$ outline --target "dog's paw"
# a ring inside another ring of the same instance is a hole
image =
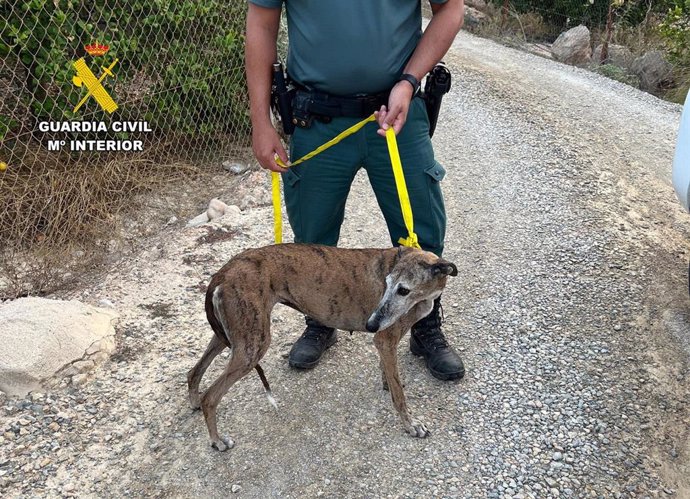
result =
[[[425,438],[429,436],[430,432],[424,424],[414,421],[413,421],[410,426],[407,430],[410,435],[414,437],[421,438]]]
[[[217,451],[224,452],[231,448],[235,445],[233,440],[228,437],[221,437],[219,440],[211,442],[211,446]]]

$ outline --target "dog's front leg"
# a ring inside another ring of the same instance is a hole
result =
[[[379,354],[385,381],[390,391],[393,403],[400,417],[407,432],[413,436],[422,438],[427,437],[430,433],[422,423],[414,420],[410,415],[407,406],[402,384],[400,380],[397,358],[397,346],[406,329],[394,326],[387,329],[376,333],[374,337],[374,342]]]

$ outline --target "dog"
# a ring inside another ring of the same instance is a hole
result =
[[[307,244],[281,244],[247,250],[235,256],[212,277],[206,293],[205,310],[214,335],[200,360],[188,373],[189,402],[193,409],[202,409],[213,448],[223,452],[233,446],[232,439],[219,437],[217,426],[217,405],[232,385],[252,370],[256,370],[263,384],[270,403],[276,407],[269,384],[259,363],[270,345],[270,316],[274,305],[281,303],[315,319],[324,325],[345,330],[374,332],[374,342],[379,354],[384,388],[388,390],[406,431],[413,436],[423,438],[430,434],[425,425],[412,418],[408,410],[399,374],[396,348],[403,335],[419,320],[431,312],[434,300],[443,292],[448,276],[457,276],[457,266],[431,253],[407,247],[383,249],[347,249]],[[231,348],[232,354],[222,374],[203,394],[199,394],[199,384],[208,366],[226,347]]]

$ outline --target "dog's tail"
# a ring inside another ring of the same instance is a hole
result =
[[[265,390],[267,398],[270,404],[277,410],[277,405],[275,400],[272,394],[270,386],[268,381],[265,375],[263,370],[258,363],[255,368],[260,378]]]

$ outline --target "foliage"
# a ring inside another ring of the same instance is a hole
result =
[[[670,62],[680,66],[690,66],[690,0],[675,0],[659,28],[660,33],[665,43]]]
[[[24,86],[18,94],[32,121],[73,119],[72,110],[83,91],[72,84],[73,61],[84,55],[89,66],[98,76],[97,65],[108,65],[117,57],[115,97],[120,106],[115,119],[146,120],[152,122],[155,130],[202,136],[218,132],[245,132],[248,126],[243,73],[243,40],[244,4],[223,0],[95,0],[85,3],[74,0],[8,0],[0,5],[0,63],[19,60],[28,70],[28,80],[13,83]],[[17,116],[8,116],[8,108],[0,106],[0,141],[8,130],[18,126]],[[92,58],[86,54],[82,46],[95,41],[109,45],[110,49],[106,56]],[[99,120],[103,112],[92,106],[79,111],[80,119]]]
[[[639,77],[630,73],[624,68],[611,64],[601,64],[593,67],[594,71],[607,77],[634,87],[639,87]]]
[[[510,7],[519,13],[534,12],[539,13],[547,23],[559,29],[583,23],[591,27],[605,25],[609,4],[609,0],[511,0]],[[493,4],[499,6],[504,4],[504,0],[491,0]]]

